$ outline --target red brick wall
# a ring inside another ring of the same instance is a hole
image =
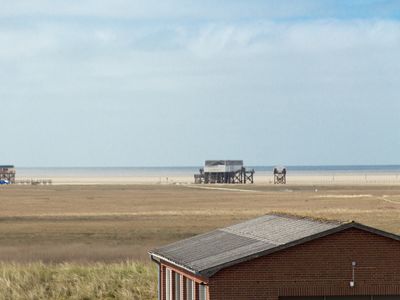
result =
[[[263,257],[222,270],[209,279],[209,294],[210,300],[230,300],[237,299],[249,300],[254,299],[275,300],[282,296],[313,296],[346,295],[400,295],[400,242],[353,228],[334,234]],[[351,289],[349,284],[352,278],[352,261],[357,263],[355,270],[355,287]]]

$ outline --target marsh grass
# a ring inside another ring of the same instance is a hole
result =
[[[59,264],[29,263],[30,264],[12,263],[0,263],[0,299],[30,299],[130,299],[156,299],[157,291],[156,283],[157,281],[157,273],[156,266],[152,264],[127,261],[128,262],[108,264],[104,263],[86,264],[67,263]]]
[[[244,221],[271,212],[279,212],[345,221],[352,220],[395,233],[400,233],[399,221],[400,215],[400,186],[356,185],[333,186],[293,185],[280,186],[255,184],[221,186],[226,190],[214,190],[172,185],[149,185],[43,186],[8,186],[0,189],[0,261],[27,263],[38,261],[49,263],[57,263],[70,262],[83,263],[134,261],[149,261],[147,253],[151,249],[198,234]],[[238,192],[231,189],[250,190],[254,192]]]

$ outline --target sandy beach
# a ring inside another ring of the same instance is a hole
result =
[[[104,167],[38,168],[17,168],[16,177],[18,183],[24,183],[37,180],[51,180],[52,184],[60,185],[115,184],[129,185],[130,184],[194,184],[194,175],[199,173],[200,167]],[[287,183],[293,185],[319,185],[323,184],[332,185],[400,185],[400,166],[317,166],[315,167],[299,166],[288,167],[287,179]],[[273,173],[273,167],[263,166],[256,167],[248,167],[247,170],[255,169],[254,178],[254,184],[259,185],[272,185],[274,180]]]
[[[320,174],[299,173],[287,176],[287,184],[296,185],[319,185],[323,184],[332,185],[392,185],[400,185],[400,175],[391,173],[374,173],[370,174],[350,173]],[[131,184],[194,184],[194,177],[190,175],[181,175],[159,176],[149,175],[147,176],[115,176],[111,177],[107,176],[59,176],[45,177],[51,180],[53,184],[62,185],[112,184],[110,185],[120,184],[124,185]],[[265,174],[254,174],[254,184],[259,185],[273,185],[273,175]],[[28,178],[21,178],[18,180],[25,180]]]

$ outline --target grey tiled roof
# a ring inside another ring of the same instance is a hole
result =
[[[305,239],[319,235],[336,229],[343,225],[343,223],[322,221],[313,219],[282,215],[273,214],[264,216],[242,223],[200,235],[171,244],[151,251],[150,253],[154,258],[162,259],[186,269],[196,274],[208,277],[213,275],[219,270],[231,265],[273,252]]]

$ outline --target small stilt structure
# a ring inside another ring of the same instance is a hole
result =
[[[286,174],[287,172],[285,167],[275,167],[273,171],[274,177],[274,184],[286,184]]]

